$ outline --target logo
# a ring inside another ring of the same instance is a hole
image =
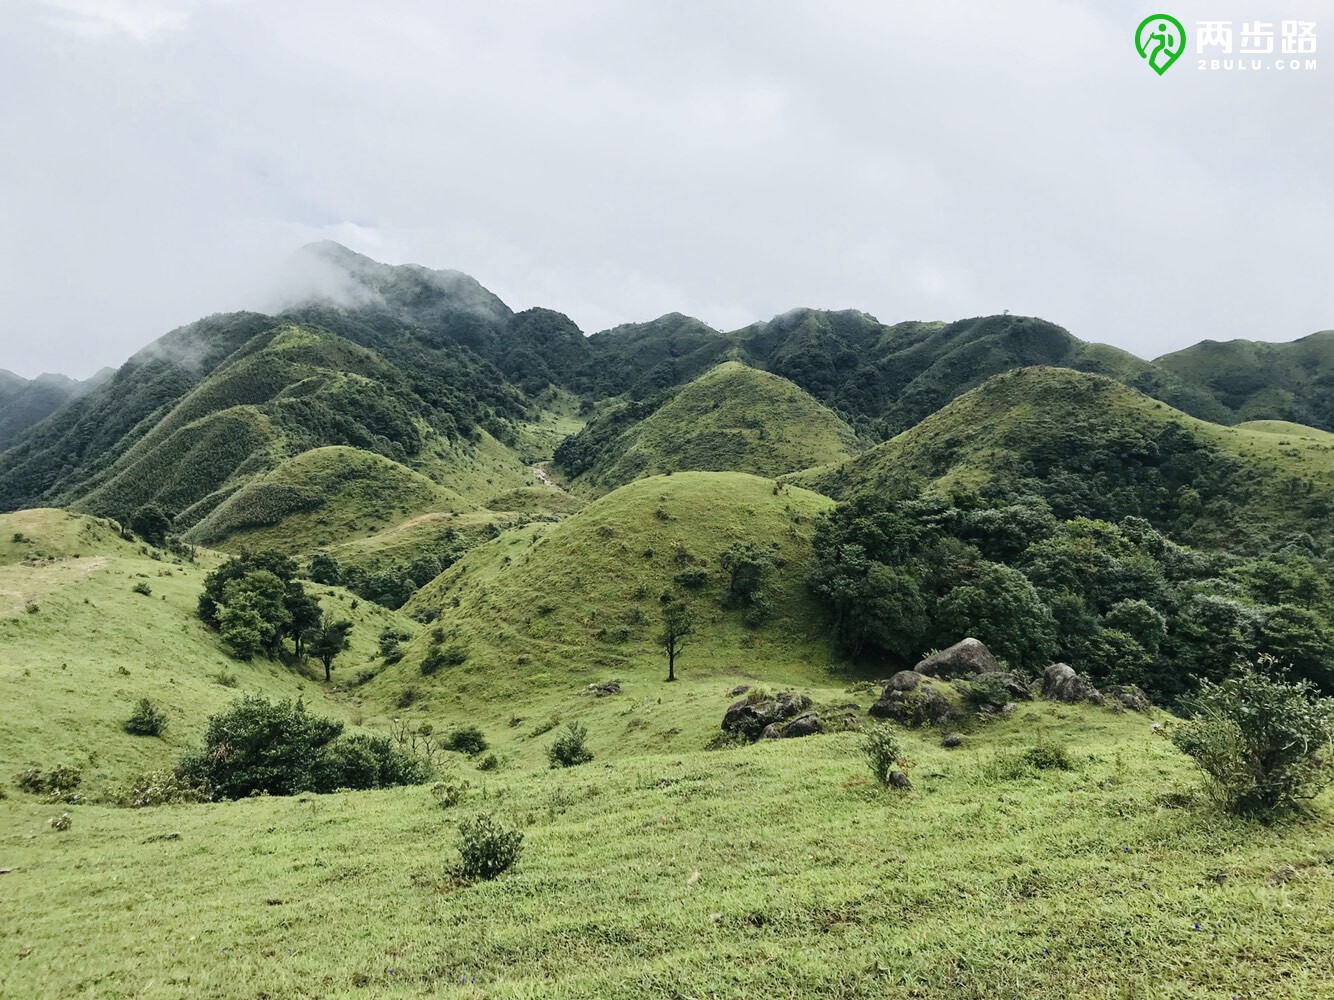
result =
[[[1150,67],[1161,76],[1175,63],[1185,50],[1185,30],[1180,21],[1170,15],[1156,14],[1144,19],[1137,28],[1135,39],[1137,51],[1142,59],[1146,59]]]

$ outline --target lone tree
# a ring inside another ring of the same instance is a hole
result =
[[[674,665],[676,657],[683,651],[685,638],[693,633],[694,620],[693,613],[688,605],[681,601],[676,601],[663,608],[663,627],[658,638],[659,643],[665,650],[669,663],[668,683],[675,680]]]
[[[349,635],[353,625],[348,620],[332,621],[325,616],[319,625],[306,631],[304,637],[307,651],[323,663],[326,673],[326,682],[330,681],[332,664],[337,655],[349,647]]]
[[[129,528],[152,546],[161,547],[166,544],[166,538],[172,527],[172,516],[157,503],[149,502],[133,512],[129,519]]]

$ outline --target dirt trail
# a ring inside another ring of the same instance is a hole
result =
[[[565,492],[563,488],[553,480],[543,467],[539,464],[534,464],[529,466],[529,470],[537,481],[546,486],[561,492]]]

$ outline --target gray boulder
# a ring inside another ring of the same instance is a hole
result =
[[[904,670],[898,672],[886,682],[885,690],[909,691],[914,689],[926,679],[924,675],[913,670]]]
[[[962,746],[964,742],[964,737],[958,733],[947,733],[942,737],[941,744],[942,748],[952,749]]]
[[[793,718],[810,709],[812,703],[808,697],[790,692],[783,692],[771,698],[751,700],[743,699],[732,704],[726,711],[721,726],[724,732],[739,734],[752,741],[758,740],[768,726]]]
[[[1064,663],[1055,663],[1048,666],[1044,672],[1041,691],[1044,698],[1071,704],[1086,702],[1102,705],[1104,698],[1088,680],[1080,675],[1070,666]]]
[[[899,770],[890,771],[889,778],[889,784],[895,788],[905,790],[910,790],[912,786],[909,776],[906,772]]]
[[[785,722],[773,723],[765,727],[759,739],[799,738],[824,733],[824,727],[818,715],[813,712],[806,712]]]
[[[970,637],[926,658],[917,664],[915,671],[921,674],[947,680],[1001,671],[1000,665],[982,642]]]
[[[618,681],[611,680],[600,684],[589,685],[596,697],[601,698],[621,693],[621,687]]]
[[[1098,690],[1108,705],[1118,705],[1130,710],[1145,713],[1151,712],[1153,706],[1146,693],[1135,685],[1109,685]]]
[[[990,671],[978,675],[971,679],[979,682],[994,681],[1014,700],[1032,700],[1032,693],[1026,682],[1015,673],[1008,671]]]
[[[917,727],[926,724],[939,724],[957,715],[957,706],[927,680],[910,690],[896,690],[891,685],[887,685],[880,699],[869,708],[870,714],[878,718],[888,718],[910,727]]]

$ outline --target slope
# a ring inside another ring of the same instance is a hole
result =
[[[1227,411],[1227,423],[1260,419],[1277,419],[1334,431],[1334,330],[1316,333],[1289,343],[1271,343],[1240,340],[1221,342],[1208,340],[1155,360],[1158,367],[1210,394]]]
[[[309,553],[327,546],[369,536],[421,514],[433,512],[458,512],[469,508],[456,494],[400,464],[377,454],[343,446],[328,446],[304,452],[241,487],[185,534],[185,541],[230,551],[275,548],[290,554]]]
[[[91,391],[114,374],[111,369],[104,369],[87,380],[79,381],[58,374],[43,374],[32,380],[24,379],[8,371],[0,370],[0,451],[4,451],[25,432],[68,403]]]
[[[562,469],[582,484],[605,491],[642,476],[677,471],[736,471],[772,477],[814,464],[841,460],[856,451],[855,434],[831,411],[786,379],[731,361],[720,364],[676,392],[643,404],[629,403],[608,412],[557,449],[556,460]]]
[[[1191,417],[1108,378],[1061,369],[1038,367],[998,375],[902,434],[842,465],[811,470],[789,477],[791,482],[841,498],[861,488],[903,492],[926,486],[1044,495],[1060,518],[1087,516],[1113,520],[1140,515],[1189,544],[1249,551],[1281,547],[1289,539],[1309,533],[1322,545],[1334,540],[1327,516],[1334,507],[1334,446],[1313,438],[1287,438],[1264,431],[1218,426]]]

